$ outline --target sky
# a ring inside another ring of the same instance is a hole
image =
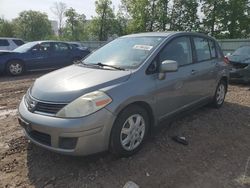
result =
[[[19,13],[25,10],[32,10],[39,11],[47,13],[50,20],[56,20],[56,18],[53,14],[50,9],[53,5],[54,2],[59,2],[59,1],[64,3],[68,6],[66,7],[71,7],[75,9],[79,14],[85,14],[87,19],[90,19],[92,15],[93,17],[95,14],[95,0],[0,0],[0,17],[2,17],[8,20],[10,20],[17,17]],[[113,5],[116,10],[118,9],[118,5],[120,4],[120,0],[112,0]]]

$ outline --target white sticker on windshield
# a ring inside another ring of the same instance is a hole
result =
[[[144,50],[150,51],[153,47],[154,46],[144,45],[135,45],[134,44],[133,49]]]

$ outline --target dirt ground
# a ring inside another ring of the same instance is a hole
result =
[[[142,188],[160,187],[169,188],[245,188],[250,187],[250,87],[246,85],[230,85],[224,106],[219,110],[208,107],[204,107],[189,114],[175,121],[170,125],[166,126],[152,136],[145,144],[142,150],[137,154],[132,157],[117,159],[107,152],[106,153],[85,157],[77,157],[65,156],[53,153],[30,143],[26,140],[20,127],[17,122],[16,107],[29,86],[33,83],[35,78],[45,73],[38,73],[14,78],[5,76],[0,76],[0,187],[44,187],[48,188],[55,187],[74,187],[121,188],[128,181],[133,181]],[[188,146],[181,145],[173,141],[171,137],[177,134],[185,136],[189,142]]]

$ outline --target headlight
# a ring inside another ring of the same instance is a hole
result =
[[[96,91],[84,95],[78,98],[72,102],[67,105],[56,114],[57,117],[68,118],[74,118],[86,116],[95,112],[103,108],[107,105],[112,102],[112,99],[102,91]]]

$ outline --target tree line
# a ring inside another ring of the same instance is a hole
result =
[[[17,37],[22,38],[27,41],[48,39],[71,40],[97,40],[104,41],[119,36],[132,33],[158,31],[193,31],[205,33],[217,38],[246,38],[250,37],[250,0],[122,0],[120,5],[118,11],[114,10],[111,0],[96,0],[95,5],[96,15],[88,21],[84,13],[78,14],[76,10],[61,2],[55,2],[51,10],[57,19],[58,25],[58,36],[53,33],[51,24],[46,13],[31,10],[21,12],[18,17],[10,21],[0,18],[0,36],[5,37]]]

